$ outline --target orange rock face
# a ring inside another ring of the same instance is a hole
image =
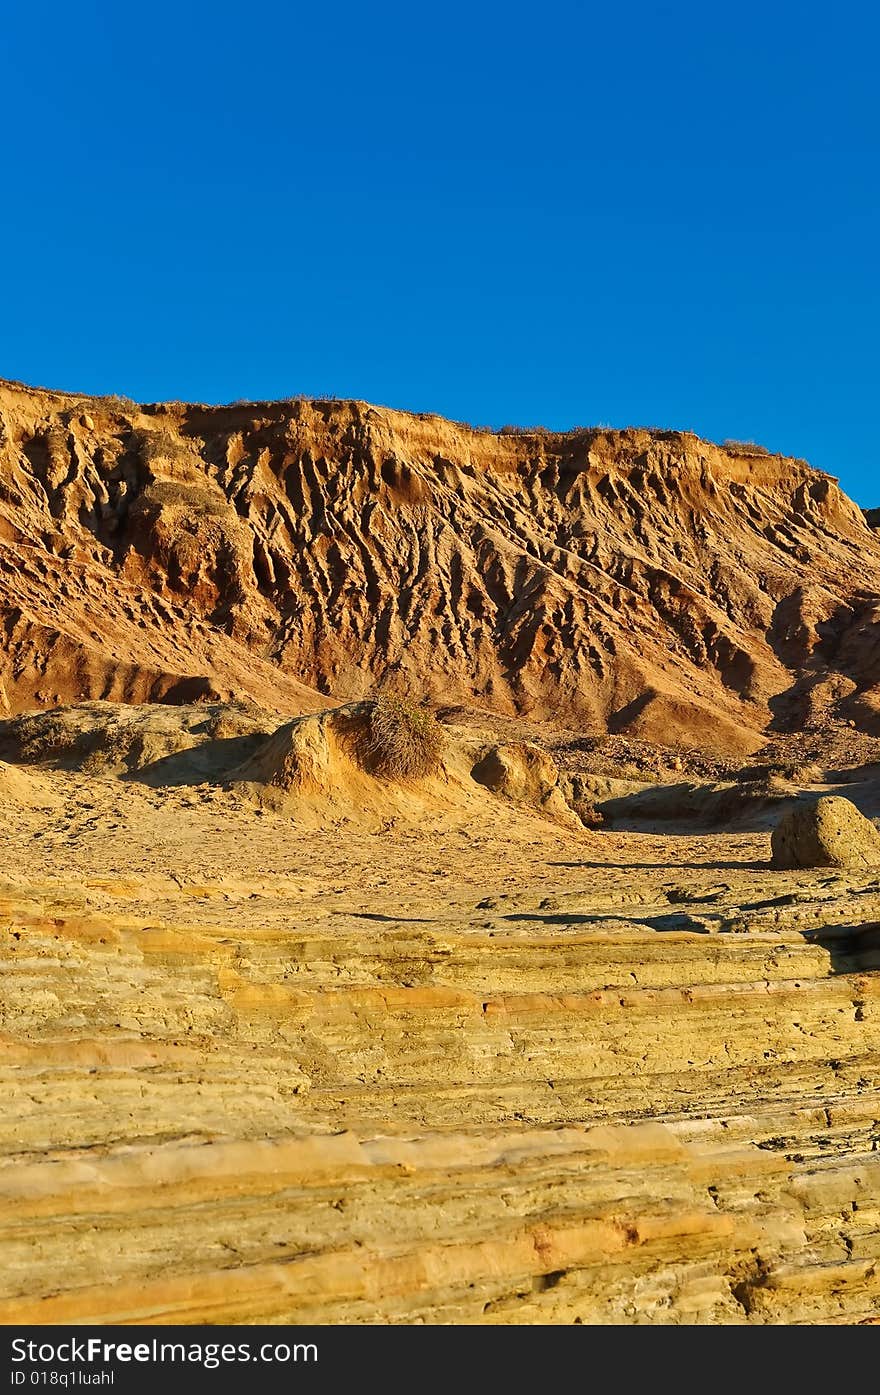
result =
[[[5,632],[3,690],[6,712],[87,699],[186,701],[248,697],[282,712],[309,711],[369,691],[389,669],[432,698],[507,714],[736,752],[756,748],[766,730],[834,716],[880,733],[880,540],[833,480],[799,461],[715,446],[686,434],[642,430],[500,435],[354,402],[282,402],[215,408],[86,398],[5,384],[0,389],[0,611]]]

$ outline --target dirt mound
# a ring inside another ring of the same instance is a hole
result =
[[[93,775],[133,775],[154,783],[186,783],[219,779],[266,739],[277,725],[277,717],[247,704],[195,704],[179,707],[145,704],[136,706],[97,702],[22,715],[0,723],[0,755],[18,764],[40,764]]]
[[[562,733],[552,744],[554,758],[566,772],[591,778],[604,777],[613,780],[652,782],[659,780],[675,782],[688,779],[703,782],[717,782],[739,778],[740,761],[728,759],[685,745],[644,741],[637,738],[604,734],[568,738]]]
[[[509,779],[489,795],[492,782],[473,773],[490,769],[489,751],[501,751],[480,732],[437,723],[430,711],[419,711],[416,727],[403,733],[408,740],[428,733],[427,764],[413,764],[413,748],[405,747],[405,769],[400,766],[396,727],[388,725],[398,706],[370,699],[279,723],[277,715],[246,703],[191,704],[179,707],[156,704],[131,705],[97,702],[25,714],[0,722],[0,767],[24,789],[43,790],[40,778],[15,768],[20,765],[79,772],[90,777],[131,779],[154,787],[209,786],[242,794],[255,803],[315,828],[343,819],[373,826],[398,816],[417,820],[430,813],[466,808],[497,798],[582,832],[584,826],[565,800],[570,791],[551,758],[535,747],[505,748]]]
[[[22,771],[0,760],[0,797],[7,812],[37,810],[54,808],[59,802],[57,795],[49,787],[47,783],[29,772]]]
[[[515,803],[538,808],[556,821],[575,828],[583,827],[583,821],[573,810],[560,785],[560,772],[552,758],[542,749],[529,743],[504,743],[493,747],[483,754],[471,770],[472,778],[497,794]]]
[[[584,826],[558,788],[559,773],[551,759],[535,747],[488,747],[471,733],[452,727],[443,728],[443,742],[426,774],[390,772],[374,737],[377,703],[362,702],[295,719],[281,726],[251,759],[230,774],[230,782],[258,802],[314,827],[342,819],[359,823],[382,822],[391,817],[418,819],[433,813],[485,803],[487,790],[511,803],[582,832]]]
[[[235,781],[276,790],[281,794],[307,798],[315,796],[332,800],[341,786],[347,785],[349,794],[352,780],[360,781],[367,773],[365,766],[369,758],[369,707],[365,704],[350,710],[328,711],[309,718],[297,718],[281,726],[274,732],[258,754],[235,770],[232,777]]]
[[[0,384],[0,615],[5,633],[0,695],[9,712],[94,699],[183,702],[247,699],[292,715],[367,696],[390,668],[428,699],[654,741],[746,755],[769,727],[794,730],[806,720],[855,722],[880,732],[880,540],[833,480],[799,461],[712,445],[686,433],[639,430],[496,434],[355,402],[288,401],[215,408],[170,404],[146,406],[39,391]]]
[[[772,834],[772,865],[781,869],[821,867],[860,868],[880,866],[880,832],[849,800],[839,797],[824,797],[814,802],[797,805],[785,813]]]

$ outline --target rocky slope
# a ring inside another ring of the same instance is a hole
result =
[[[325,693],[339,699],[362,695],[389,671],[438,701],[726,751],[753,750],[767,731],[837,718],[880,733],[880,540],[833,480],[800,462],[661,431],[496,434],[354,402],[289,401],[214,408],[169,404],[148,406],[34,390],[8,383],[0,387],[0,606],[5,662],[0,691],[8,712],[84,699],[186,701],[247,696],[284,713],[314,710]]]

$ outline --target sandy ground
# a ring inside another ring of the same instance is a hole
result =
[[[243,797],[210,787],[152,790],[134,781],[92,778],[58,770],[44,777],[60,802],[60,807],[18,822],[7,831],[5,871],[12,880],[55,887],[98,909],[123,901],[140,911],[178,915],[182,894],[200,903],[199,918],[211,917],[214,903],[234,904],[236,917],[255,924],[269,911],[291,923],[327,913],[327,896],[335,908],[400,916],[433,913],[441,920],[452,904],[460,908],[489,896],[506,896],[519,905],[557,891],[578,892],[627,903],[685,880],[689,887],[727,884],[758,889],[768,879],[769,833],[573,832],[509,809],[487,811],[482,818],[427,814],[414,825],[389,818],[389,826],[371,831],[341,820],[329,829],[305,830],[287,817],[253,806]]]

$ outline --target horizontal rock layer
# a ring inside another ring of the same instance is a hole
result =
[[[508,886],[486,892],[460,855],[457,875],[437,882],[426,865],[407,905],[399,902],[403,840],[363,836],[347,853],[364,861],[361,892],[342,888],[337,867],[319,868],[326,835],[290,834],[280,822],[259,833],[302,864],[298,894],[270,882],[256,897],[219,876],[199,884],[181,868],[149,893],[136,880],[92,877],[83,891],[55,875],[41,888],[5,887],[2,904],[4,975],[0,1061],[6,1107],[0,1125],[1,1320],[5,1322],[809,1322],[873,1320],[879,1304],[880,1178],[877,1095],[880,1073],[880,883],[867,876],[768,873],[766,835],[727,837],[728,872],[709,859],[687,871],[616,870],[661,841],[632,835],[536,833],[528,854],[514,838]],[[700,840],[671,839],[679,843],[692,858]]]

